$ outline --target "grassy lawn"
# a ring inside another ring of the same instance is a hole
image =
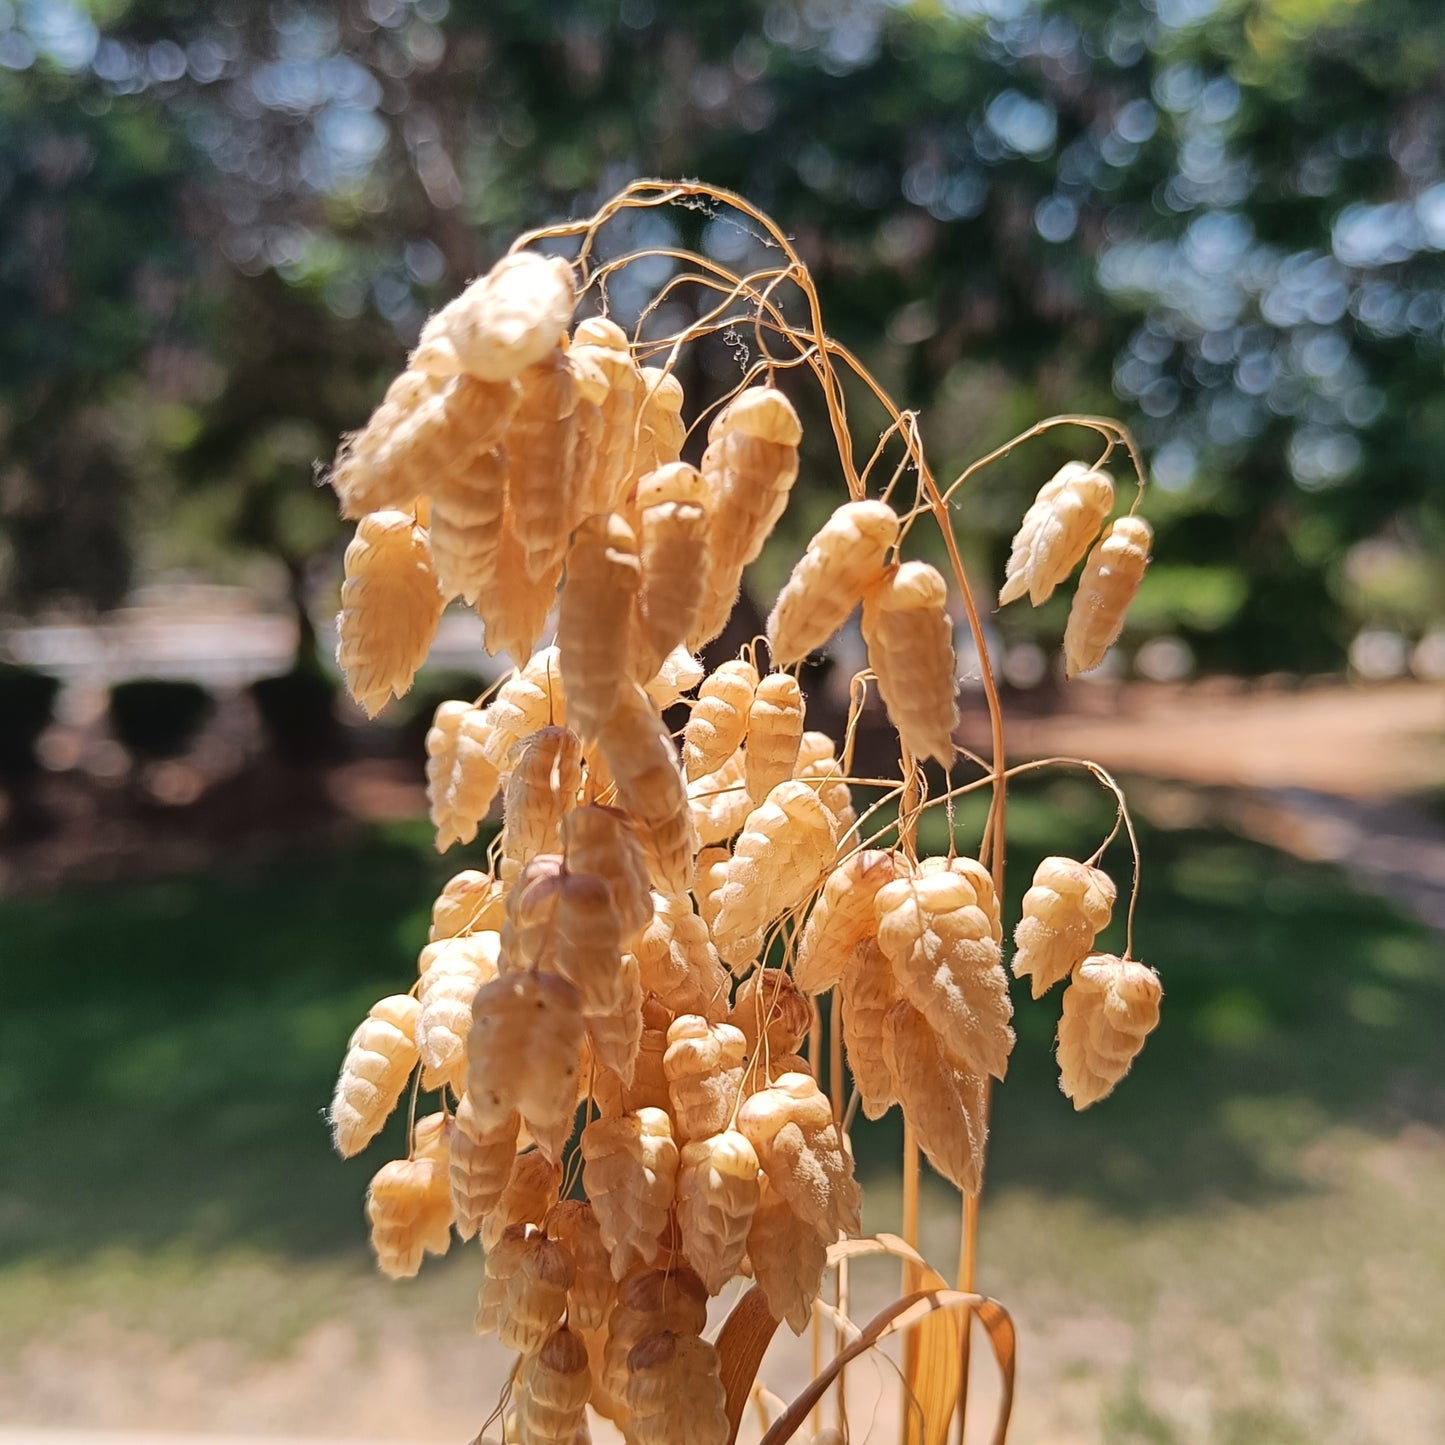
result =
[[[1019,1003],[1019,1045],[996,1107],[982,1253],[984,1287],[1014,1307],[1024,1336],[1018,1442],[1414,1442],[1444,1437],[1445,1242],[1437,1223],[1445,1188],[1445,974],[1439,941],[1351,886],[1343,871],[1299,862],[1220,831],[1147,828],[1135,950],[1165,978],[1165,1023],[1116,1097],[1079,1117],[1057,1091],[1050,1050],[1058,997]],[[184,879],[1,903],[0,1106],[8,1166],[0,1177],[0,1417],[61,1423],[165,1424],[439,1436],[479,1422],[465,1376],[479,1357],[467,1325],[479,1262],[468,1250],[407,1287],[388,1287],[369,1272],[360,1206],[365,1183],[399,1128],[358,1162],[333,1158],[321,1119],[347,1033],[372,1000],[409,982],[432,894],[462,861],[435,859],[419,826],[367,831],[344,850],[290,855]],[[1110,822],[1093,790],[1068,782],[1019,789],[1011,814],[1013,892],[1045,851],[1090,852]],[[873,1227],[894,1223],[897,1116],[857,1133]],[[930,1193],[929,1247],[947,1270],[957,1223],[953,1204]],[[170,1370],[182,1356],[211,1383],[146,1394],[144,1372]],[[349,1368],[357,1391],[344,1409],[325,1393]],[[109,1356],[125,1361],[124,1384],[98,1382]],[[412,1392],[427,1408],[362,1406]],[[976,836],[977,816],[961,814],[960,839]],[[1125,851],[1108,855],[1123,890]]]

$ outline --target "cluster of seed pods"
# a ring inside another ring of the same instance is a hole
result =
[[[461,597],[482,615],[485,645],[517,663],[488,701],[444,701],[426,738],[428,794],[438,850],[472,843],[498,801],[503,824],[482,865],[460,870],[437,899],[413,987],[378,1002],[350,1039],[330,1113],[336,1149],[350,1157],[374,1139],[413,1081],[440,1104],[411,1127],[408,1154],[376,1172],[365,1205],[380,1268],[407,1277],[459,1237],[485,1249],[475,1327],[518,1353],[510,1428],[522,1445],[583,1440],[589,1408],[616,1423],[634,1445],[720,1445],[730,1437],[718,1353],[704,1337],[708,1301],[741,1275],[754,1279],[775,1318],[806,1328],[833,1243],[859,1230],[860,1196],[836,1087],[825,1095],[805,1046],[817,1034],[816,996],[832,992],[854,1086],[870,1119],[898,1102],[937,1171],[969,1194],[980,1188],[989,1078],[1003,1078],[1014,1041],[999,902],[988,870],[972,858],[865,847],[834,740],[809,728],[795,667],[860,609],[871,673],[907,756],[951,763],[956,715],[953,631],[942,574],[897,556],[901,520],[883,500],[842,504],[810,541],[767,620],[769,671],[750,652],[705,672],[695,655],[727,625],[746,569],[776,526],[798,472],[802,425],[783,392],[766,383],[741,389],[712,418],[698,467],[683,462],[683,389],[669,372],[638,365],[626,334],[606,319],[571,320],[578,296],[565,261],[520,250],[435,315],[367,427],[345,443],[330,480],[358,531],[347,553],[337,654],[354,696],[370,713],[409,688],[448,601]],[[1013,969],[1039,992],[1068,975],[1058,1052],[1064,1091],[1082,1108],[1122,1078],[1158,1015],[1158,979],[1141,964],[1089,952],[1114,903],[1114,885],[1096,867],[1050,858],[1026,898]],[[1029,589],[1039,602],[1079,559],[1113,501],[1103,474],[1082,468],[1046,485],[1016,540],[1004,601]],[[1071,620],[1070,668],[1110,645],[1148,552],[1124,520],[1094,549]],[[676,740],[662,713],[682,701],[689,717]],[[556,640],[537,647],[553,614]]]

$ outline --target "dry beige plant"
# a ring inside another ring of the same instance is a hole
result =
[[[965,1411],[970,1323],[980,1321],[1006,1378],[996,1440],[1006,1431],[1013,1376],[1013,1330],[1003,1306],[972,1291],[992,1082],[1004,1079],[1015,1042],[1001,907],[1008,781],[1044,766],[1084,766],[1117,800],[1118,824],[1090,859],[1046,858],[1014,926],[1012,968],[1038,998],[1066,978],[1057,1041],[1062,1091],[1081,1109],[1114,1089],[1159,1020],[1159,978],[1130,956],[1138,847],[1123,956],[1097,951],[1117,894],[1099,861],[1122,828],[1135,841],[1122,793],[1102,769],[1071,758],[1007,767],[998,694],[948,509],[953,492],[1026,439],[1061,424],[1090,429],[1104,446],[1043,484],[1016,535],[999,601],[1044,601],[1084,561],[1063,644],[1069,675],[1097,666],[1118,635],[1149,558],[1150,527],[1132,512],[1118,517],[1107,459],[1123,452],[1144,490],[1137,448],[1115,421],[1053,417],[938,486],[910,412],[900,411],[854,355],[826,335],[809,271],[776,225],[740,198],[697,184],[635,183],[589,219],[532,234],[428,322],[416,351],[365,428],[344,442],[331,479],[357,534],[347,553],[338,656],[355,699],[370,713],[408,688],[449,598],[476,606],[489,648],[515,664],[491,698],[442,702],[426,742],[429,803],[439,851],[473,844],[500,800],[500,829],[441,892],[411,992],[380,999],[350,1038],[329,1118],[343,1157],[365,1148],[412,1086],[438,1100],[371,1182],[366,1208],[381,1269],[410,1276],[455,1234],[483,1242],[477,1326],[517,1352],[501,1429],[524,1445],[585,1441],[590,1413],[615,1421],[632,1445],[724,1445],[734,1439],[766,1345],[779,1323],[814,1332],[817,1378],[767,1430],[767,1445],[793,1438],[831,1389],[846,1436],[845,1366],[893,1333],[906,1333],[903,1439],[941,1445]],[[648,251],[600,261],[596,238],[619,214],[676,205],[730,212],[767,242],[777,263],[745,276],[681,249],[664,253],[673,272],[630,336],[608,317],[608,280]],[[734,658],[693,655],[726,627],[744,578],[790,501],[808,416],[821,412],[845,498],[806,546],[759,637]],[[904,1237],[862,1240],[851,1131],[856,1107],[875,1119],[898,1104],[904,1120]],[[797,666],[857,615],[868,655],[839,736],[811,727]],[[916,1253],[921,1156],[962,1194],[964,1231],[956,1290]],[[979,789],[992,795],[987,823],[972,849],[919,857],[919,816]],[[991,759],[959,749],[955,631],[972,632],[991,724]],[[861,1328],[848,1322],[848,1262],[870,1252],[903,1262],[900,1298]],[[852,740],[872,686],[899,738],[897,778],[855,777]],[[723,396],[685,398],[677,364],[689,346],[727,334],[742,374]],[[856,388],[891,418],[860,471],[846,406]],[[708,1302],[741,1276],[753,1281],[714,1339],[703,1340]],[[936,523],[949,574],[906,552],[922,520]],[[674,335],[655,335],[659,319],[690,299],[696,320]]]

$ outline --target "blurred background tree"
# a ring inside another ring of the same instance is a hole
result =
[[[112,606],[135,578],[182,566],[253,579],[261,557],[304,621],[322,558],[333,567],[342,532],[312,473],[342,431],[360,424],[430,309],[491,261],[521,228],[583,213],[636,175],[697,175],[743,192],[781,220],[816,273],[829,323],[913,407],[941,475],[1047,413],[1116,412],[1137,429],[1151,466],[1162,553],[1133,634],[1177,636],[1207,670],[1326,669],[1369,620],[1418,636],[1445,604],[1445,86],[1445,12],[1432,0],[957,0],[888,4],[875,0],[364,0],[262,7],[194,0],[0,0],[0,449],[6,599],[21,610],[58,598]],[[1055,433],[964,498],[959,512],[973,558],[992,571],[1029,494],[1085,437]],[[745,266],[758,243],[729,220],[684,212],[638,215],[611,235],[613,246],[684,243]],[[669,268],[632,267],[611,290],[613,314],[630,321]],[[1015,639],[1057,617],[1004,616]],[[723,347],[702,363],[720,378],[736,363]]]

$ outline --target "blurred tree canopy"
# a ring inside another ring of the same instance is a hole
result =
[[[521,228],[584,213],[636,175],[697,176],[744,193],[779,219],[815,271],[829,324],[914,408],[940,476],[1050,412],[1112,411],[1136,428],[1152,472],[1161,561],[1135,635],[1181,635],[1206,668],[1331,667],[1362,619],[1422,630],[1445,602],[1445,11],[1436,0],[557,0],[348,0],[251,6],[235,0],[0,0],[0,468],[5,594],[19,608],[68,594],[104,606],[121,598],[135,570],[185,555],[193,532],[279,559],[299,605],[313,559],[333,553],[341,532],[311,470],[367,413],[429,309],[488,264]],[[1015,456],[966,495],[959,514],[973,560],[992,569],[1032,490],[1087,437],[1060,432]],[[638,213],[610,245],[688,244],[745,265],[756,240],[724,218]],[[668,273],[661,264],[611,292],[623,320]],[[1040,620],[1004,614],[1000,625],[1017,637]]]

